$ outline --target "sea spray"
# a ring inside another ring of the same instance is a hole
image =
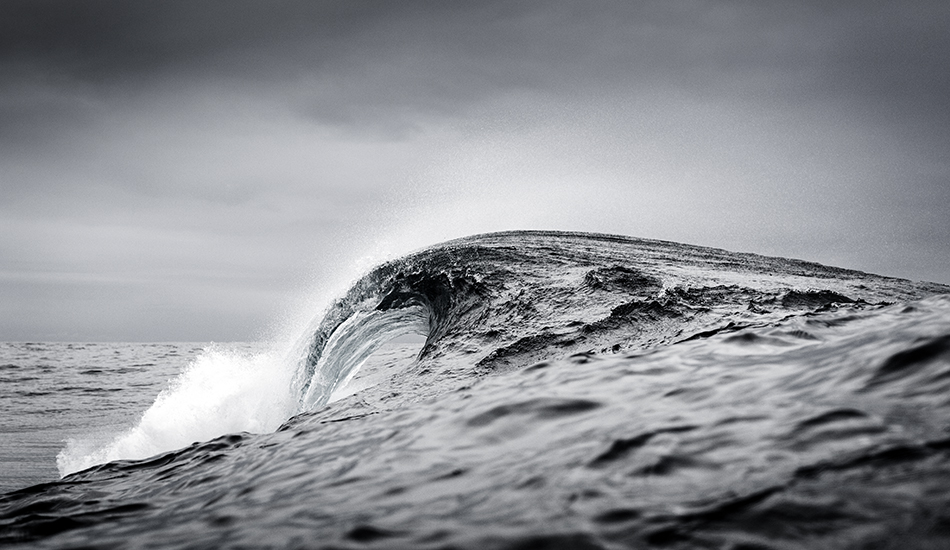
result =
[[[102,427],[81,437],[67,438],[65,447],[57,454],[57,468],[62,477],[110,461],[142,459],[226,434],[239,432],[262,433],[272,432],[293,415],[318,408],[350,391],[341,392],[354,378],[365,361],[390,340],[408,335],[427,336],[429,331],[429,311],[419,304],[408,302],[388,311],[375,311],[374,295],[365,303],[347,304],[347,295],[331,303],[329,288],[347,288],[339,284],[324,285],[313,303],[331,304],[328,308],[316,307],[324,312],[304,323],[298,318],[291,328],[300,335],[292,344],[272,344],[269,351],[251,353],[212,344],[201,352],[160,394],[134,425],[117,435],[103,434]],[[339,326],[333,325],[324,349],[314,352],[312,338],[341,307],[347,308]],[[359,258],[355,267],[364,272],[378,257]],[[365,279],[355,282],[348,278],[349,285],[361,286]],[[364,378],[360,387],[376,384]]]
[[[288,364],[288,355],[277,350],[254,353],[212,345],[203,350],[159,395],[134,426],[103,444],[100,438],[71,438],[57,457],[57,466],[62,476],[103,463],[121,459],[141,459],[225,434],[242,432],[263,433],[272,431],[295,412],[296,396],[292,394],[290,381],[294,372],[294,364]]]

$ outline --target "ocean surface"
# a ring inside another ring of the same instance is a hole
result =
[[[801,261],[608,235],[543,232],[512,232],[471,237],[438,245],[374,268],[285,343],[207,344],[0,344],[1,434],[0,545],[27,548],[724,548],[950,548],[950,286],[895,279]]]

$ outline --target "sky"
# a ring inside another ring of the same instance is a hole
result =
[[[950,2],[938,1],[535,1],[165,1],[161,2],[5,0],[0,8],[0,341],[239,341],[266,338],[318,313],[320,304],[376,263],[437,242],[476,233],[515,229],[552,229],[612,233],[801,259],[903,278],[950,283]]]

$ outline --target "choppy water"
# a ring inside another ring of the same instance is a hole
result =
[[[946,548],[950,540],[950,287],[902,281],[811,264],[651,241],[578,234],[516,233],[482,236],[441,245],[380,267],[360,281],[288,351],[199,352],[163,400],[150,408],[179,419],[207,375],[228,364],[238,371],[271,372],[287,391],[257,382],[233,386],[196,415],[216,423],[256,427],[141,460],[119,460],[70,475],[63,480],[0,495],[0,542],[31,547],[73,547],[580,548]],[[421,332],[424,345],[381,347],[390,337]],[[154,434],[146,413],[130,432],[147,441]],[[278,410],[289,411],[276,432],[265,429]],[[102,450],[78,451],[71,456],[80,461]],[[185,435],[208,426],[196,422]]]

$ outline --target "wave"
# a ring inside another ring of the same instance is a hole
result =
[[[228,433],[273,431],[291,416],[324,407],[335,392],[355,378],[366,359],[392,339],[407,334],[423,335],[425,342],[408,372],[437,371],[443,378],[463,381],[505,371],[536,361],[562,358],[577,353],[615,353],[654,348],[680,341],[751,326],[765,326],[790,314],[841,304],[870,304],[890,300],[905,300],[940,292],[940,285],[907,282],[808,262],[613,235],[533,231],[518,231],[473,236],[437,245],[380,265],[356,281],[341,298],[333,302],[290,348],[249,355],[209,347],[162,392],[136,425],[104,442],[99,438],[70,440],[57,459],[61,476],[112,460],[142,458]],[[421,399],[445,390],[442,383],[414,387],[411,393]]]
[[[0,543],[40,544],[51,547],[128,543],[174,547],[217,546],[409,547],[413,548],[640,547],[686,548],[943,547],[950,539],[941,526],[950,516],[950,446],[946,421],[950,411],[950,286],[889,278],[801,261],[609,235],[511,231],[450,241],[383,264],[359,279],[285,354],[234,357],[207,351],[164,397],[155,418],[187,418],[195,400],[217,404],[193,416],[208,420],[202,442],[158,455],[143,461],[121,460],[95,466],[53,483],[0,496]],[[397,366],[366,361],[388,341],[406,333],[425,338],[417,354]],[[238,389],[207,397],[229,376],[235,361],[254,373]],[[144,417],[140,432],[152,433]]]
[[[764,326],[791,315],[846,304],[858,306],[917,298],[950,290],[940,284],[911,282],[801,261],[612,235],[538,231],[516,231],[473,236],[444,243],[381,265],[357,281],[346,295],[332,304],[306,343],[306,356],[295,376],[294,391],[300,395],[298,413],[324,405],[335,388],[352,377],[364,359],[395,335],[414,333],[427,337],[414,368],[418,371],[435,368],[462,378],[509,370],[536,360],[566,357],[576,353],[614,353],[652,348],[750,326]]]

